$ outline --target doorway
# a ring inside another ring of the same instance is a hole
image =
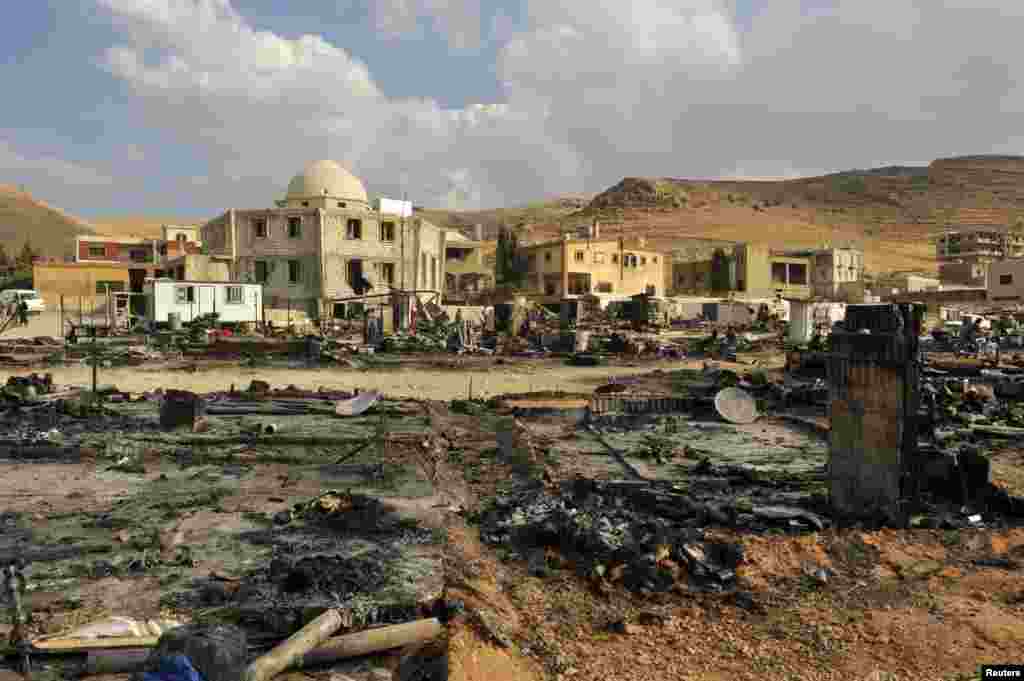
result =
[[[147,272],[145,268],[133,268],[129,270],[129,292],[132,294],[142,294]],[[145,316],[145,301],[143,295],[131,295],[129,298],[129,313],[134,316]]]

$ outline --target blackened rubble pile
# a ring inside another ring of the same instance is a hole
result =
[[[645,482],[608,482],[580,479],[564,483],[556,493],[541,489],[526,490],[500,498],[482,520],[482,536],[488,543],[510,547],[515,556],[520,548],[532,553],[531,564],[536,573],[546,568],[538,563],[541,548],[554,547],[573,558],[578,568],[586,574],[623,583],[632,590],[665,591],[684,583],[698,590],[729,590],[735,586],[736,568],[743,560],[740,546],[708,540],[702,527],[710,525],[766,529],[779,526],[820,529],[827,522],[809,510],[783,505],[752,505],[749,497],[734,503],[705,503],[703,494],[683,494]],[[732,478],[720,475],[718,486],[728,487]],[[724,499],[720,490],[717,499]]]

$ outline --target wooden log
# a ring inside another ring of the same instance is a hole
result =
[[[344,625],[345,621],[340,611],[333,609],[326,611],[272,650],[251,663],[244,674],[244,681],[268,681],[292,665],[304,655],[320,645]]]
[[[440,636],[443,628],[439,620],[435,618],[430,618],[394,625],[370,629],[329,639],[320,646],[310,651],[295,661],[295,668],[304,668],[329,664],[344,659],[363,656],[433,640]]]
[[[108,637],[106,638],[63,638],[32,642],[32,648],[36,650],[55,652],[74,652],[95,649],[124,648],[148,648],[155,647],[160,637]]]

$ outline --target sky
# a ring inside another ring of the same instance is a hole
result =
[[[0,24],[0,183],[22,185],[35,196],[80,216],[142,215],[203,218],[234,208],[270,207],[305,164],[323,158],[337,160],[362,178],[372,196],[407,197],[418,205],[462,209],[521,205],[556,195],[599,192],[627,176],[712,177],[788,177],[893,164],[925,164],[936,158],[961,154],[1020,153],[1024,145],[1024,49],[1024,2],[1011,0],[404,0],[33,0],[5,3],[5,21]]]

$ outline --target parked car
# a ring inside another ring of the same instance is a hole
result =
[[[45,302],[37,291],[24,289],[8,289],[0,292],[0,306],[5,306],[18,303],[24,301],[27,305],[29,314],[39,314],[45,311]]]

